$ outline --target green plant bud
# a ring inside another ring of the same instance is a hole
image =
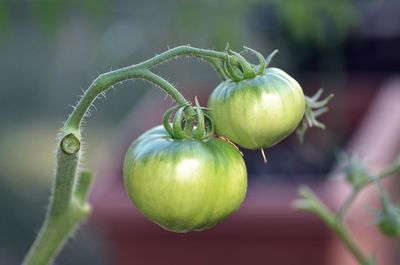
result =
[[[370,177],[368,172],[362,160],[355,156],[352,156],[348,158],[348,164],[345,169],[346,175],[346,180],[356,189],[357,189],[361,188]]]
[[[392,205],[389,205],[378,214],[377,223],[378,226],[381,232],[386,235],[391,237],[395,237],[400,235],[400,210],[396,207]]]

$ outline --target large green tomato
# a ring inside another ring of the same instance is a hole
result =
[[[296,81],[282,70],[275,68],[266,68],[263,74],[250,79],[245,79],[238,82],[227,80],[221,83],[212,93],[209,99],[208,104],[217,134],[228,137],[233,142],[243,147],[250,149],[257,149],[266,148],[276,144],[295,130],[302,118],[305,110],[305,98],[301,87]]]
[[[146,132],[133,142],[127,152],[124,163],[124,177],[125,187],[131,199],[139,211],[148,218],[167,230],[177,232],[185,232],[210,228],[230,215],[239,208],[245,196],[247,185],[247,176],[245,164],[240,154],[232,144],[217,138],[210,137],[200,141],[192,138],[177,140],[172,138],[163,126],[158,126]]]

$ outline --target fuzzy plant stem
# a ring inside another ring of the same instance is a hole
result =
[[[221,79],[226,79],[221,67],[222,63],[226,60],[226,53],[196,48],[188,46],[180,46],[169,50],[141,63],[123,68],[103,74],[96,78],[84,94],[62,128],[60,134],[60,139],[57,151],[57,163],[51,198],[45,220],[39,233],[23,262],[24,265],[42,265],[51,264],[64,245],[67,240],[80,224],[85,221],[90,213],[90,206],[87,199],[93,179],[92,173],[85,171],[78,172],[78,167],[81,155],[81,123],[88,110],[97,97],[106,92],[109,88],[126,80],[143,79],[157,86],[166,92],[177,104],[184,105],[189,103],[177,89],[164,79],[149,70],[155,66],[179,56],[187,56],[196,57],[209,62],[214,68]]]
[[[350,233],[345,225],[344,218],[348,210],[361,190],[378,180],[400,173],[400,153],[396,160],[379,173],[365,180],[363,184],[358,187],[353,189],[352,191],[344,201],[336,214],[333,213],[310,189],[304,186],[299,189],[300,198],[293,203],[293,207],[296,209],[306,211],[312,213],[317,216],[330,227],[330,229],[336,233],[343,243],[359,263],[361,265],[374,265],[375,263],[373,259],[366,256],[359,247],[353,240]]]
[[[335,232],[342,242],[352,254],[359,263],[361,265],[373,265],[375,264],[372,258],[367,257],[353,240],[351,235],[347,228],[327,206],[307,187],[304,186],[299,189],[299,193],[302,198],[294,202],[293,207],[299,210],[307,211],[314,214],[320,218],[331,229]]]

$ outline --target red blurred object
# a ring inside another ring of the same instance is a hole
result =
[[[132,140],[145,130],[161,122],[162,114],[168,104],[156,93],[151,93],[135,110],[133,114],[121,128],[121,135],[117,135],[112,144],[113,148],[108,147],[104,149],[113,151],[103,158],[101,174],[96,181],[96,185],[91,199],[94,207],[93,215],[90,221],[103,235],[110,247],[110,253],[114,258],[113,264],[123,265],[134,264],[146,265],[165,264],[189,264],[193,265],[208,264],[235,264],[314,265],[357,265],[353,258],[326,226],[318,219],[312,215],[292,210],[289,205],[296,197],[297,185],[288,183],[269,185],[262,183],[250,183],[247,198],[239,211],[222,223],[207,231],[184,234],[177,234],[165,231],[143,217],[132,205],[123,189],[121,165],[125,151]],[[337,106],[340,102],[331,107],[333,113],[337,108],[350,118],[352,123],[357,123],[361,116],[360,107],[364,112],[368,103],[374,97],[373,103],[358,129],[348,144],[348,151],[359,153],[374,170],[381,168],[392,161],[400,146],[400,79],[394,79],[384,85],[378,94],[371,93],[360,96],[359,92],[371,90],[348,89],[343,97],[351,100],[354,104],[342,105],[342,110]],[[372,217],[364,211],[363,205],[378,202],[373,187],[369,187],[358,199],[348,218],[351,227],[366,253],[375,254],[380,265],[396,264],[391,258],[389,241],[382,237],[370,223]],[[328,180],[324,182],[311,184],[312,189],[329,205],[334,208],[338,207],[349,191],[348,185],[342,181]],[[191,94],[186,90],[185,95]],[[361,98],[366,102],[360,103]]]

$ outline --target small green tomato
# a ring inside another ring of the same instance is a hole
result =
[[[269,147],[274,145],[286,137],[294,131],[302,119],[305,109],[305,98],[301,87],[295,80],[283,71],[277,68],[266,68],[263,73],[253,78],[237,81],[227,80],[221,83],[212,93],[209,99],[208,104],[217,134],[228,137],[233,142],[243,147],[255,150]]]
[[[387,205],[385,209],[381,210],[383,211],[378,215],[377,224],[381,232],[386,235],[391,237],[395,237],[400,235],[400,210],[396,207],[391,205]]]

